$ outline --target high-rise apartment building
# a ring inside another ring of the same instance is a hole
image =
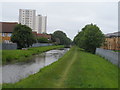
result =
[[[42,23],[41,27],[42,25],[41,33],[46,33],[47,20],[47,16],[42,16]]]
[[[34,30],[38,32],[36,33],[46,33],[47,20],[47,16],[38,15],[37,17],[36,15],[36,30]]]
[[[38,33],[46,33],[47,20],[47,16],[44,16],[40,15],[36,16],[36,10],[24,9],[20,9],[19,12],[19,23],[23,24],[21,25],[26,25],[30,27],[32,30],[32,31],[36,31]]]
[[[19,23],[23,24],[21,25],[26,25],[30,27],[32,30],[33,31],[35,31],[35,22],[36,14],[36,10],[24,9],[19,9]]]
[[[41,33],[42,29],[42,15],[38,15],[37,17],[36,15],[36,29],[37,33]]]

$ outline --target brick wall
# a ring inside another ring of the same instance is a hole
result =
[[[17,49],[17,44],[15,43],[2,43],[2,47],[1,45],[0,48],[1,46],[3,50],[13,50]]]
[[[120,37],[107,37],[105,40],[105,42],[101,48],[111,50],[120,50]]]

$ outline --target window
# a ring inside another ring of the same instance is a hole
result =
[[[2,33],[2,36],[5,37],[5,33]]]
[[[8,35],[10,38],[12,34],[10,33],[8,33]]]

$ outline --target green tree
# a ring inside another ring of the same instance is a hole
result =
[[[38,42],[41,43],[48,43],[50,41],[46,38],[44,37],[41,37],[37,38]]]
[[[100,47],[104,41],[104,35],[101,31],[98,26],[91,24],[86,25],[83,29],[82,27],[82,31],[77,34],[74,39],[74,43],[81,48],[86,49],[84,50],[92,53],[95,53],[96,48]]]
[[[71,41],[64,32],[60,31],[55,31],[52,36],[52,41],[54,41],[54,42],[59,39],[60,43],[58,44],[65,45],[70,45],[71,43]]]
[[[32,29],[25,25],[17,24],[14,29],[13,33],[11,37],[11,41],[15,43],[17,43],[17,45],[19,49],[24,48],[31,46],[32,46],[32,44],[36,42],[36,40],[32,32]]]

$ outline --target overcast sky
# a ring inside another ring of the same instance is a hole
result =
[[[78,30],[80,31],[86,24],[90,24],[91,23],[96,24],[99,26],[103,33],[109,33],[118,31],[118,3],[116,2],[75,2],[77,3],[71,2],[34,2],[5,2],[3,3],[2,4],[2,17],[0,17],[0,21],[18,21],[19,15],[19,9],[35,9],[37,13],[37,14],[46,15],[47,17],[47,31],[48,33],[52,33],[56,30],[61,30],[67,34],[67,36],[73,39],[74,37],[78,32]],[[1,9],[1,4],[0,7]]]

